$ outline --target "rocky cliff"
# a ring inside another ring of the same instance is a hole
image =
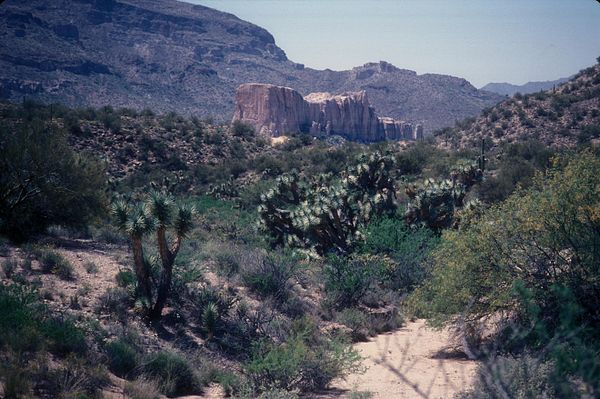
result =
[[[103,106],[108,104],[115,107],[148,108],[161,112],[172,111],[188,115],[211,116],[218,120],[231,120],[235,106],[234,97],[237,86],[247,82],[260,82],[292,87],[303,95],[313,92],[339,93],[366,90],[373,106],[381,113],[397,119],[422,121],[428,131],[453,124],[455,120],[476,115],[483,109],[501,100],[502,96],[478,90],[463,79],[441,75],[419,75],[414,72],[397,68],[387,62],[371,63],[346,71],[315,70],[289,60],[268,31],[231,15],[201,6],[173,0],[6,0],[0,4],[0,97],[18,101],[28,98],[49,102],[58,102],[73,106]]]
[[[303,132],[318,136],[341,135],[349,139],[361,141],[400,140],[411,140],[423,137],[423,127],[419,124],[414,126],[410,123],[387,117],[379,117],[370,105],[366,91],[344,93],[340,95],[334,95],[322,92],[310,94],[304,97],[294,89],[268,84],[249,83],[241,85],[236,92],[236,105],[233,119],[250,124],[259,132],[271,136],[278,136],[288,133]]]

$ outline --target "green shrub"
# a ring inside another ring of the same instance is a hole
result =
[[[459,399],[480,399],[509,397],[514,398],[544,398],[551,399],[560,397],[557,393],[553,364],[536,358],[527,353],[517,357],[504,356],[487,359],[484,365],[479,366],[473,387],[467,391],[459,395]]]
[[[358,309],[354,308],[346,308],[336,314],[335,318],[336,322],[343,324],[351,330],[351,337],[353,342],[366,341],[371,334],[371,328],[369,319],[365,313]]]
[[[108,367],[114,374],[120,377],[125,377],[135,370],[138,365],[138,357],[136,349],[124,340],[120,339],[109,343],[105,347],[106,354],[108,358]]]
[[[334,378],[343,378],[350,373],[360,371],[359,363],[360,358],[350,345],[338,339],[330,339],[323,337],[316,337],[310,327],[295,332],[284,344],[277,344],[267,341],[261,341],[254,348],[251,360],[246,364],[245,369],[253,384],[260,389],[271,389],[276,388],[288,390],[312,391],[326,388]]]
[[[136,281],[136,277],[134,273],[129,269],[123,269],[125,270],[121,270],[116,274],[115,278],[116,282],[119,287],[124,288],[135,287]]]
[[[561,376],[561,395],[573,388],[573,379],[577,379],[580,386],[592,391],[599,389],[600,343],[597,332],[600,327],[600,299],[596,294],[600,289],[600,272],[597,266],[600,261],[600,242],[598,234],[600,230],[600,159],[588,151],[577,155],[555,160],[556,166],[545,175],[536,177],[530,189],[512,195],[502,203],[488,210],[482,218],[463,231],[446,231],[440,245],[434,252],[432,278],[416,291],[412,299],[418,310],[437,324],[450,323],[459,320],[469,328],[491,318],[497,323],[509,323],[507,330],[523,335],[518,339],[497,339],[503,346],[548,351],[556,363],[557,374]]]
[[[390,217],[382,217],[371,222],[365,231],[365,241],[361,248],[361,252],[373,254],[387,254],[393,261],[393,266],[385,271],[384,283],[390,288],[404,292],[411,292],[414,287],[422,282],[426,275],[426,264],[429,259],[429,254],[438,244],[440,240],[436,234],[427,228],[420,228],[412,229],[407,226],[403,219]]]
[[[84,334],[81,329],[75,326],[71,320],[62,318],[52,318],[44,323],[42,330],[49,341],[49,351],[56,355],[63,357],[69,354],[84,354],[87,350],[87,345]]]
[[[92,228],[92,236],[94,240],[102,242],[109,244],[118,244],[123,245],[127,243],[127,240],[122,233],[118,230],[109,226],[103,226],[98,228]]]
[[[110,287],[100,297],[98,301],[98,311],[101,312],[116,316],[120,319],[125,319],[132,300],[131,295],[127,290],[119,287]]]
[[[98,273],[99,270],[97,265],[92,261],[86,261],[83,265],[83,266],[87,273],[91,274],[95,274]]]
[[[35,234],[43,232],[50,225],[57,224],[76,227],[85,225],[95,217],[103,214],[106,202],[105,194],[106,180],[103,167],[98,163],[73,151],[66,138],[66,134],[53,125],[35,120],[16,126],[0,125],[0,192],[8,194],[0,197],[0,232],[15,240],[25,240]]]
[[[20,285],[12,284],[14,285],[0,285],[0,348],[10,348],[16,352],[25,351],[32,351],[40,348],[43,344],[43,336],[40,328],[42,321],[43,308],[40,307],[35,294],[31,289]]]
[[[73,280],[73,266],[66,258],[57,252],[49,249],[41,249],[36,255],[40,264],[41,268],[44,273],[49,273],[56,274],[60,278],[64,280]]]
[[[332,254],[327,260],[323,268],[323,272],[326,297],[326,306],[341,309],[349,307],[357,306],[369,290],[373,289],[380,280],[383,275],[385,267],[385,261],[381,258],[377,256],[367,255],[354,255],[350,257],[340,257]]]
[[[297,275],[299,267],[299,260],[293,256],[280,254],[273,254],[265,255],[257,251],[248,254],[241,261],[244,265],[244,269],[242,272],[242,278],[244,282],[250,289],[264,297],[271,297],[283,302],[288,298],[291,285],[291,279]]]
[[[247,139],[253,138],[256,134],[254,127],[248,124],[242,122],[238,120],[233,122],[231,129],[233,136],[237,137],[241,137]]]
[[[171,352],[162,351],[151,355],[145,360],[141,367],[142,372],[158,382],[159,390],[164,394],[168,396],[192,394],[199,394],[202,388],[198,377],[192,365],[181,355]]]
[[[217,382],[222,386],[224,393],[225,397],[230,397],[233,395],[238,393],[241,389],[242,382],[239,377],[235,374],[231,372],[227,372],[221,371],[223,372],[219,372],[216,378]]]
[[[215,255],[215,259],[217,263],[218,267],[216,271],[220,275],[228,277],[232,277],[233,275],[237,274],[240,268],[239,262],[237,254],[233,253],[233,248],[226,248],[225,251],[219,252]]]

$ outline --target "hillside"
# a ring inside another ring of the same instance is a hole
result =
[[[551,89],[569,80],[571,78],[562,78],[550,81],[538,81],[528,82],[521,85],[517,85],[504,82],[505,83],[488,83],[480,89],[483,90],[503,95],[511,96],[517,93],[528,94]]]
[[[567,82],[551,90],[525,95],[519,94],[483,111],[480,117],[459,122],[455,127],[438,131],[436,135],[442,146],[463,148],[477,145],[483,136],[494,144],[519,142],[529,139],[536,139],[549,146],[562,147],[574,147],[579,144],[594,142],[600,137],[600,63],[580,72]]]
[[[172,0],[90,0],[46,2],[39,0],[28,1],[6,0],[0,8],[0,96],[10,100],[34,99],[77,106],[149,108],[159,112],[175,111],[186,115],[211,116],[219,120],[230,120],[233,114],[235,89],[242,83],[257,82],[288,86],[305,95],[311,92],[327,91],[338,94],[347,91],[367,90],[373,106],[384,115],[403,120],[423,123],[426,132],[452,124],[457,120],[478,114],[480,110],[501,100],[499,95],[478,90],[464,79],[444,75],[422,74],[397,68],[385,62],[371,63],[346,71],[314,70],[289,60],[269,32],[234,16],[205,7]]]

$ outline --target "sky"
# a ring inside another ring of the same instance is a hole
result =
[[[233,14],[268,30],[275,38],[276,44],[285,51],[290,60],[318,69],[346,70],[368,62],[387,61],[400,68],[415,70],[419,73],[441,73],[465,78],[479,88],[489,82],[507,82],[515,84],[566,77],[594,64],[600,53],[600,2],[596,0],[294,0],[186,0]]]

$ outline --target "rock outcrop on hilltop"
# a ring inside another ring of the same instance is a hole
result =
[[[266,30],[229,14],[202,6],[174,0],[5,0],[0,7],[0,97],[16,101],[31,99],[47,102],[57,102],[72,106],[149,108],[156,112],[174,111],[180,114],[209,117],[222,121],[231,119],[235,107],[234,98],[236,87],[247,82],[263,82],[293,87],[303,95],[313,92],[339,93],[366,90],[373,106],[382,114],[398,119],[423,121],[429,130],[452,125],[457,120],[476,115],[483,109],[502,100],[502,96],[478,90],[465,80],[449,76],[417,73],[395,67],[387,62],[370,63],[345,71],[315,70],[289,60]]]
[[[251,83],[242,85],[237,89],[234,119],[250,124],[259,132],[271,136],[278,136],[288,133],[303,132],[318,136],[340,135],[352,140],[369,142],[385,140],[415,140],[423,137],[423,129],[421,124],[414,125],[387,117],[379,117],[370,105],[366,91],[344,93],[340,95],[333,95],[329,93],[312,93],[304,97],[298,92],[290,88],[267,84]]]

